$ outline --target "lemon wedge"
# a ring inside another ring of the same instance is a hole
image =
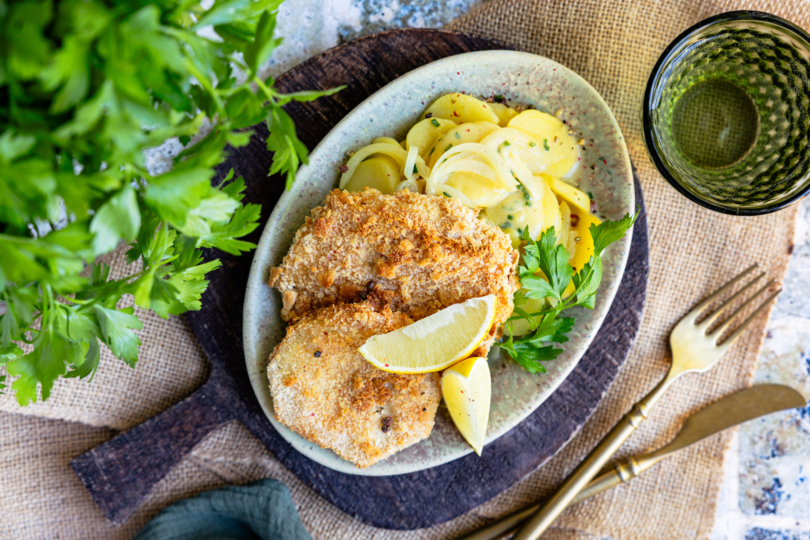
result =
[[[374,366],[385,371],[402,374],[414,374],[440,371],[469,356],[486,337],[493,323],[496,303],[495,294],[483,297],[470,299],[464,302],[450,306],[434,314],[407,326],[386,334],[371,337],[358,351]]]
[[[480,457],[486,436],[491,396],[491,378],[486,358],[474,357],[455,364],[444,372],[441,382],[443,397],[453,420],[457,428]]]

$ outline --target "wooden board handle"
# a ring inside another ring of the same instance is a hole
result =
[[[192,394],[169,409],[107,442],[72,460],[71,465],[105,516],[116,525],[124,523],[135,511],[156,485],[198,444],[213,430],[233,419],[233,414],[217,404],[213,398],[221,388],[216,373],[202,386]]]

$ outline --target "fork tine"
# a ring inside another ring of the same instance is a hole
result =
[[[756,310],[720,345],[725,348],[730,347],[734,342],[742,333],[745,328],[752,323],[755,318],[765,309],[772,300],[782,292],[781,288],[767,297]]]
[[[766,272],[762,272],[751,280],[738,291],[730,297],[710,315],[697,326],[700,328],[707,328],[716,321],[723,312],[731,306],[732,306],[735,300],[745,293],[758,281],[764,276],[766,275]],[[732,318],[737,314],[739,310],[737,310],[730,316],[728,320]],[[758,292],[751,298],[753,298],[760,292]],[[744,307],[747,304],[743,304]]]
[[[698,304],[695,308],[690,311],[684,318],[696,318],[707,306],[744,277],[752,271],[760,266],[759,263],[755,263],[733,278],[718,290]]]
[[[736,317],[750,304],[761,294],[767,290],[777,280],[771,280],[758,290],[749,298],[733,311],[724,322],[711,332],[706,334],[710,336],[715,335],[721,335],[731,324],[734,318]]]

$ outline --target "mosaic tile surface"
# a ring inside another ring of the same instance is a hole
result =
[[[768,530],[758,527],[749,530],[746,534],[745,540],[810,540],[810,532]]]
[[[350,24],[341,24],[339,31],[341,40],[350,40],[360,36],[381,31],[400,28],[439,28],[473,8],[484,3],[482,0],[362,0],[353,2],[357,21]]]
[[[810,407],[802,409],[776,413],[741,426],[727,456],[724,484],[719,503],[712,540],[734,540],[742,538],[753,540],[810,540]],[[755,376],[755,383],[773,383],[791,385],[810,399],[810,200],[805,200],[800,208],[791,260],[783,292],[773,313]]]

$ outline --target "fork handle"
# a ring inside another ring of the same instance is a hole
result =
[[[568,506],[573,506],[604,491],[628,482],[669,455],[651,457],[648,455],[632,457],[607,470],[592,480],[583,490],[579,492]],[[495,540],[515,530],[528,518],[535,514],[540,508],[542,504],[538,503],[526,507],[459,538],[456,540]]]
[[[576,495],[571,504],[572,505],[581,502],[606,490],[630,481],[642,473],[668,456],[668,453],[661,456],[653,456],[647,455],[631,457],[615,465],[615,467],[607,471],[595,478],[582,490]]]
[[[648,415],[650,410],[677,377],[683,373],[671,370],[666,378],[649,394],[632,408],[588,456],[583,461],[553,495],[513,538],[513,540],[537,540],[556,518],[588,484]]]

